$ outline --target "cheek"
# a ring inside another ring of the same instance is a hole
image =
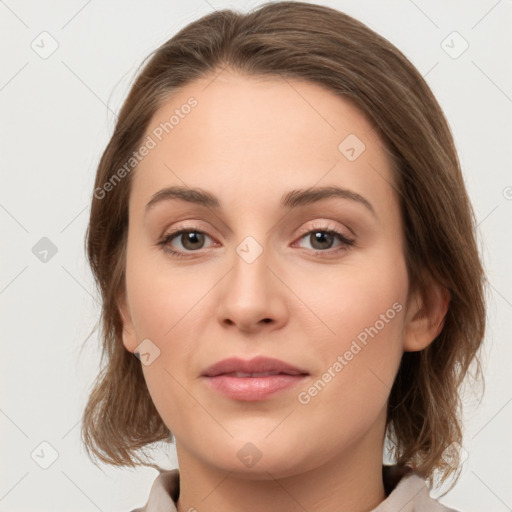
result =
[[[184,384],[191,376],[194,360],[197,356],[197,341],[201,339],[201,332],[204,321],[211,321],[212,317],[211,312],[212,302],[207,292],[213,289],[219,278],[219,272],[213,270],[203,273],[191,272],[189,268],[172,268],[162,255],[157,256],[133,246],[132,251],[128,253],[126,283],[132,317],[138,344],[147,338],[156,346],[155,351],[158,355],[150,365],[141,365],[149,392],[157,409],[163,418],[174,417],[169,409],[179,402],[181,410],[193,405],[188,394],[180,384]]]
[[[336,400],[341,397],[356,408],[361,405],[360,399],[371,401],[374,397],[379,403],[387,398],[393,383],[403,351],[402,345],[404,328],[405,304],[408,288],[408,279],[405,263],[400,254],[390,254],[386,257],[375,258],[366,265],[353,265],[341,268],[318,281],[324,283],[321,288],[314,286],[313,280],[307,279],[299,290],[304,301],[322,322],[314,321],[322,335],[315,335],[315,352],[318,356],[317,374],[320,378],[319,390],[325,382],[337,396]],[[301,321],[304,332],[312,333],[310,314]],[[354,389],[359,390],[354,396]]]
[[[150,251],[140,249],[135,242],[128,250],[126,274],[126,283],[132,317],[138,339],[150,338],[160,345],[179,328],[189,312],[193,312],[194,307],[199,301],[204,292],[208,279],[198,279],[185,269],[171,269],[163,254],[158,254],[156,249]]]
[[[374,260],[365,265],[354,265],[340,266],[335,269],[322,269],[314,273],[303,273],[300,279],[295,279],[294,290],[307,308],[306,315],[298,316],[296,320],[322,326],[323,339],[332,347],[333,342],[355,338],[360,333],[377,323],[377,327],[380,331],[385,321],[386,331],[390,331],[393,323],[395,328],[401,325],[402,316],[396,314],[398,309],[403,309],[407,295],[408,282],[405,264],[398,258],[393,264],[389,257],[390,263]]]
[[[363,277],[352,274],[352,279],[343,279],[338,282],[331,282],[322,300],[318,302],[323,308],[323,319],[334,332],[315,341],[315,353],[319,356],[314,377],[297,397],[303,412],[312,431],[322,431],[335,443],[344,444],[353,442],[375,422],[380,412],[384,411],[402,356],[402,343],[406,282],[400,282],[399,275],[379,279],[368,271]]]

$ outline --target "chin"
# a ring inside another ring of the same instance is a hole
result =
[[[223,471],[231,473],[232,477],[248,480],[268,480],[291,477],[301,473],[310,468],[307,466],[313,462],[306,452],[299,450],[294,446],[285,447],[284,441],[279,442],[280,448],[267,441],[266,446],[261,443],[243,443],[235,442],[235,446],[218,446],[220,454],[215,451],[209,451],[209,460],[205,462]]]

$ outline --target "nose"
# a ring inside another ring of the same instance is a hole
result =
[[[225,327],[236,328],[245,332],[257,332],[263,330],[274,330],[282,327],[287,322],[288,314],[286,288],[278,277],[279,272],[275,264],[270,263],[265,250],[253,261],[247,260],[235,253],[233,260],[233,267],[221,284],[219,291],[217,313],[219,322]]]

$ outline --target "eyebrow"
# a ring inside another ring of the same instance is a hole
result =
[[[348,189],[335,186],[326,186],[314,188],[293,190],[282,196],[280,203],[282,208],[290,209],[314,203],[330,198],[337,198],[346,199],[357,202],[363,205],[376,217],[376,213],[370,202],[365,198],[359,194]],[[145,207],[146,214],[151,209],[157,204],[165,201],[174,200],[179,200],[215,209],[221,209],[221,202],[216,196],[206,191],[199,188],[192,188],[180,186],[172,186],[163,189],[155,193]]]

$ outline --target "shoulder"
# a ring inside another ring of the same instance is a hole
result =
[[[461,512],[445,506],[431,496],[425,480],[418,475],[410,468],[401,468],[397,466],[383,466],[383,474],[385,487],[388,494],[387,498],[376,508],[371,512],[394,512],[399,509],[402,512]]]
[[[146,504],[142,507],[131,510],[130,512],[177,512],[176,504],[179,494],[179,469],[172,469],[174,470],[161,471],[153,483]]]

